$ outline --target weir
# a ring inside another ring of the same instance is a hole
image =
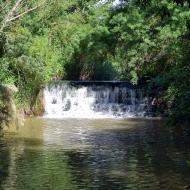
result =
[[[142,117],[149,116],[150,112],[149,100],[143,89],[142,89],[127,82],[113,81],[74,81],[68,82],[60,81],[58,82],[52,83],[46,86],[44,90],[44,97],[45,113],[44,117],[53,118],[121,118]]]

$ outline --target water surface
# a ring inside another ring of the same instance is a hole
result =
[[[160,190],[171,190],[190,189],[190,168],[188,168],[186,160],[190,160],[190,144],[183,139],[176,139],[164,128],[161,121],[153,120],[121,120],[101,119],[97,120],[75,119],[54,120],[52,119],[28,119],[25,126],[21,127],[16,136],[10,135],[6,136],[0,140],[0,190],[85,190],[98,189],[107,190]]]

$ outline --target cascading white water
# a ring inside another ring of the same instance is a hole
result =
[[[114,85],[111,83],[103,83],[105,84],[97,83],[91,83],[87,85],[82,84],[72,85],[69,83],[61,83],[49,86],[44,89],[44,93],[45,117],[52,118],[105,118],[120,117],[124,118],[135,117],[141,117],[145,116],[148,112],[149,108],[148,103],[148,99],[143,95],[143,91],[140,89],[129,88],[128,86],[122,85]]]

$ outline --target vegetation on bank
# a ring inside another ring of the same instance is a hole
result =
[[[151,92],[154,88],[154,96],[160,96],[165,114],[171,118],[171,124],[189,122],[190,106],[190,65],[189,61],[190,53],[190,10],[188,2],[181,0],[134,0],[122,1],[118,5],[113,5],[113,1],[104,1],[104,3],[94,0],[26,0],[8,1],[0,0],[0,83],[7,84],[14,84],[19,88],[19,92],[17,96],[17,102],[20,106],[32,109],[36,103],[36,99],[42,86],[48,82],[55,79],[76,80],[126,80],[136,83],[147,85]]]

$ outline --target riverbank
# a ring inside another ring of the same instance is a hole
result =
[[[18,105],[15,97],[18,92],[18,89],[13,85],[0,85],[0,128],[2,132],[2,130],[5,132],[16,132],[18,128],[24,124],[25,119],[29,117],[42,116],[44,111],[43,104],[43,100],[42,93],[39,93],[37,97],[36,96],[35,106],[34,104],[31,108],[27,107],[23,108],[22,106]]]

